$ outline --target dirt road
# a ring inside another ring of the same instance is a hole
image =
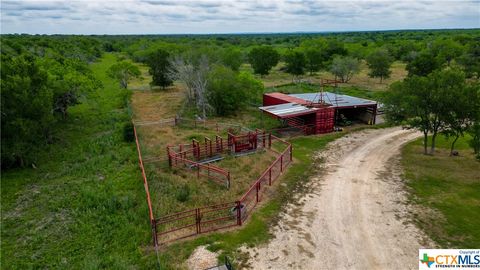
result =
[[[410,222],[408,216],[409,206],[405,204],[406,196],[400,176],[398,160],[401,145],[419,136],[416,132],[403,130],[396,128],[364,131],[346,136],[330,144],[327,151],[319,154],[326,159],[324,173],[310,180],[309,193],[298,196],[296,205],[289,205],[286,212],[272,232],[276,237],[267,245],[252,249],[245,249],[250,255],[249,266],[253,269],[418,269],[418,249],[422,243],[428,243],[421,232]]]

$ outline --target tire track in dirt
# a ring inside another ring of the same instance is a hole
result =
[[[242,249],[250,255],[248,265],[253,269],[418,269],[417,255],[422,243],[431,243],[410,221],[409,214],[410,209],[406,202],[406,196],[399,166],[399,157],[401,146],[419,136],[419,132],[404,130],[397,128],[368,130],[348,135],[331,143],[326,151],[319,153],[324,159],[322,174],[315,177],[309,183],[309,193],[298,196],[297,203],[288,206],[279,223],[272,230],[275,238],[264,246],[251,249]]]

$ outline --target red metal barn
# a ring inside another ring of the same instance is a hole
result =
[[[347,121],[363,122],[374,125],[377,111],[377,102],[355,97],[327,92],[320,92],[318,93],[292,94],[274,93],[268,93],[263,95],[263,105],[260,110],[284,122],[289,126],[300,129],[306,134],[318,134],[332,132],[335,125],[340,125]]]

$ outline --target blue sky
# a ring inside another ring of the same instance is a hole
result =
[[[467,28],[480,28],[480,0],[470,1],[436,1],[432,0],[418,1],[365,1],[359,0],[355,1],[271,0],[175,0],[83,1],[17,1],[1,0],[1,33],[58,34],[159,34],[204,33],[287,32],[303,31],[308,32],[408,29]]]

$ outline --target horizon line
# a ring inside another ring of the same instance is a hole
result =
[[[190,36],[213,35],[263,35],[286,34],[321,34],[344,33],[355,33],[382,32],[405,31],[430,31],[453,30],[480,30],[480,27],[465,27],[461,28],[457,27],[450,28],[415,28],[393,29],[385,29],[363,30],[343,30],[321,31],[298,31],[276,32],[222,32],[200,33],[153,33],[135,34],[131,33],[115,34],[71,34],[64,34],[56,33],[52,34],[17,33],[0,33],[0,35],[26,35],[51,36],[57,36],[61,35],[66,36],[82,35],[87,36],[151,36],[155,35],[160,36]]]

